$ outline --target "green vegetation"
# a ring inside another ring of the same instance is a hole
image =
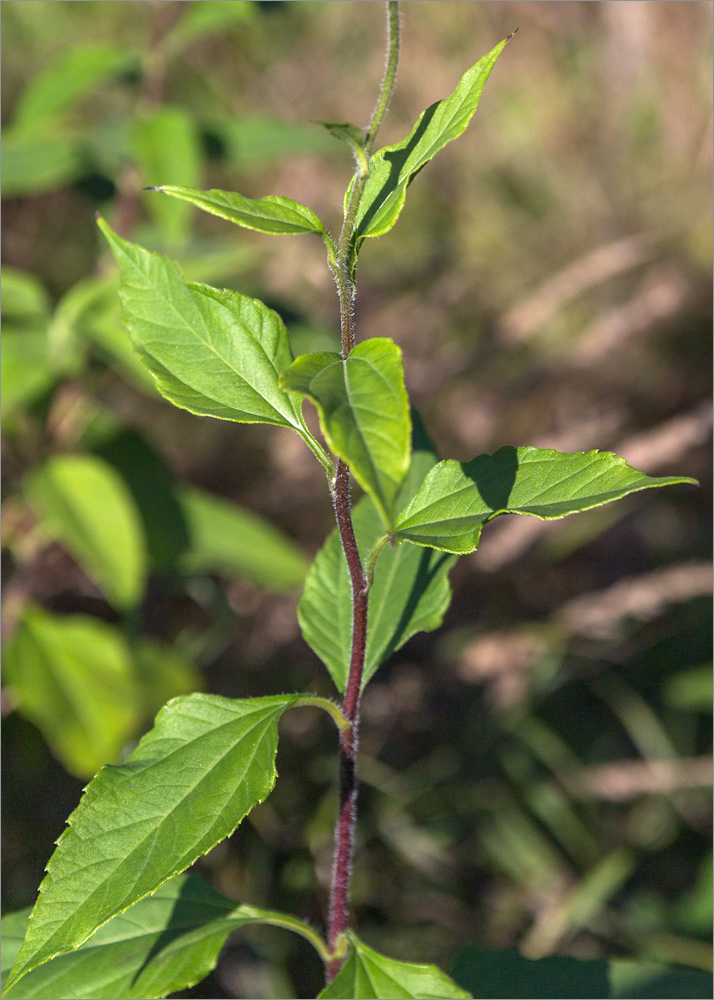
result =
[[[398,4],[388,3],[388,62],[371,123],[280,124],[254,81],[285,66],[284,92],[300,94],[301,40],[314,37],[337,80],[368,80],[357,4],[147,3],[138,26],[133,5],[95,3],[80,27],[71,3],[23,5],[4,4],[5,36],[28,39],[29,71],[8,57],[11,103],[6,130],[9,253],[4,282],[3,430],[9,471],[3,538],[10,569],[4,604],[6,744],[10,875],[3,926],[3,997],[161,997],[177,991],[330,997],[708,996],[711,858],[705,837],[707,754],[707,564],[697,561],[707,506],[699,491],[649,489],[708,478],[700,450],[709,424],[699,347],[708,298],[697,293],[706,252],[686,214],[690,190],[680,183],[679,218],[644,206],[653,178],[644,164],[665,128],[652,118],[659,104],[631,86],[633,203],[644,215],[598,222],[597,180],[613,202],[624,194],[610,163],[599,161],[569,208],[584,233],[580,261],[569,263],[566,228],[553,223],[572,195],[538,166],[512,168],[530,129],[531,92],[499,63],[494,106],[432,185],[421,169],[468,126],[510,34],[410,126],[396,107],[406,139],[375,149],[397,76]],[[51,254],[54,217],[45,211],[37,244],[17,242],[34,210],[50,199],[82,206],[61,255]],[[565,119],[564,94],[576,105],[588,47],[574,64],[543,61],[543,95]],[[228,934],[239,926],[259,976],[219,985],[214,972]],[[313,199],[305,170],[339,176],[340,139],[356,160],[337,233],[331,179]],[[265,117],[233,115],[216,97],[240,84]],[[117,264],[95,266],[91,216],[94,207]],[[341,337],[324,305],[331,271],[337,287]],[[334,88],[334,110],[311,94],[315,112],[341,116],[350,104]],[[330,32],[348,26],[344,60],[328,53]],[[428,5],[414,5],[415,26],[431,46]],[[564,252],[532,252],[550,225]],[[259,233],[284,235],[272,264]],[[312,203],[264,194],[266,170],[273,185]],[[52,852],[31,921],[28,917],[40,867]],[[56,34],[81,41],[53,52],[50,10]],[[359,256],[358,328],[377,335],[358,340],[354,308]],[[80,779],[94,776],[82,797],[61,768]],[[620,438],[624,456],[591,449]],[[217,187],[235,177],[252,198]],[[445,22],[462,41],[464,32],[454,11]]]

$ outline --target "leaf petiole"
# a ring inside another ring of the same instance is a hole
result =
[[[335,468],[329,456],[317,440],[303,423],[303,428],[297,431],[299,435],[323,467],[325,471],[331,488],[334,481],[335,473]]]
[[[337,705],[328,699],[317,695],[305,694],[296,699],[290,707],[318,707],[330,714],[341,732],[346,732],[351,728],[352,724],[346,717]]]
[[[311,943],[324,963],[331,961],[334,957],[329,950],[322,936],[305,922],[295,917],[273,911],[267,911],[257,910],[256,915],[256,922],[289,930],[301,936]],[[251,908],[245,906],[241,908],[247,912]]]
[[[365,590],[368,591],[372,585],[377,561],[384,547],[391,540],[394,544],[395,538],[386,532],[378,538],[373,547],[368,558],[366,568],[366,585]]]

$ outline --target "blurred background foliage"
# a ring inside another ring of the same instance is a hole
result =
[[[413,2],[403,3],[402,67],[381,143],[402,139],[422,108],[451,92],[462,72],[515,26],[521,30],[498,63],[471,128],[418,177],[394,233],[364,248],[359,269],[358,322],[361,337],[391,335],[403,348],[409,390],[443,456],[467,459],[505,444],[614,450],[648,474],[693,474],[703,486],[655,491],[559,523],[505,517],[487,528],[480,549],[453,569],[454,601],[441,631],[412,638],[365,692],[360,770],[362,782],[354,906],[362,937],[394,957],[440,962],[478,996],[607,996],[572,980],[570,958],[613,958],[612,996],[705,997],[711,960],[710,667],[711,4],[707,2]],[[102,763],[123,758],[167,698],[196,688],[239,697],[306,689],[332,694],[329,679],[299,635],[294,608],[306,567],[333,524],[322,472],[288,431],[199,419],[162,401],[134,357],[118,316],[117,278],[96,235],[95,210],[131,239],[178,259],[186,276],[259,296],[286,318],[296,354],[336,344],[337,302],[320,241],[250,234],[141,189],[157,182],[234,189],[252,197],[278,193],[305,202],[335,231],[351,168],[347,151],[310,119],[368,121],[383,65],[383,5],[342,2],[6,2],[2,3],[4,602],[4,909],[32,903],[48,856],[86,781]],[[283,720],[277,789],[234,836],[199,866],[217,888],[243,902],[290,910],[320,925],[324,919],[335,807],[334,737],[314,713],[292,713]],[[217,973],[185,996],[313,996],[322,972],[299,939],[265,929],[243,933],[225,948]],[[506,978],[482,956],[502,947]]]

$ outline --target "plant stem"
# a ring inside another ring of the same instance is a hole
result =
[[[350,476],[347,465],[340,460],[337,465],[333,494],[337,524],[351,580],[353,612],[352,646],[343,713],[351,725],[340,733],[339,787],[339,806],[336,824],[330,897],[328,945],[333,957],[326,964],[326,978],[328,983],[338,974],[345,957],[337,951],[339,942],[347,927],[349,915],[349,886],[353,862],[357,794],[356,757],[358,741],[359,707],[367,637],[368,583],[358,549],[351,515]],[[355,290],[354,279],[354,257],[356,249],[353,233],[360,198],[368,175],[358,166],[351,187],[333,269],[339,297],[342,353],[345,360],[355,343],[353,307]],[[387,66],[371,121],[366,133],[366,151],[370,153],[394,86],[399,50],[399,16],[397,0],[387,0]]]
[[[387,62],[378,100],[365,136],[365,146],[367,153],[371,154],[376,136],[389,104],[396,79],[399,51],[399,13],[397,0],[390,0],[387,4]]]
[[[328,946],[333,953],[336,949],[340,935],[346,930],[349,912],[348,897],[353,860],[357,794],[356,759],[358,736],[360,691],[365,657],[367,617],[367,582],[363,569],[352,524],[349,485],[349,471],[345,463],[339,460],[333,493],[337,522],[351,579],[353,599],[353,622],[352,645],[347,687],[343,707],[343,714],[351,724],[349,729],[341,732],[340,745],[338,795],[339,807],[336,825],[331,885],[328,936]],[[326,978],[329,983],[339,971],[344,959],[336,958],[326,964]]]
[[[355,340],[353,310],[355,287],[353,277],[356,247],[354,240],[354,225],[363,189],[369,175],[359,165],[351,185],[343,223],[336,251],[336,261],[333,271],[337,285],[340,307],[340,323],[342,342],[342,351],[344,358],[354,346]],[[387,64],[378,99],[365,135],[365,149],[368,157],[373,147],[379,127],[388,106],[396,79],[400,42],[398,1],[387,0]]]

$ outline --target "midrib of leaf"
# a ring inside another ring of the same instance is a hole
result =
[[[365,975],[372,991],[377,998],[379,991],[378,986],[373,978],[372,973],[367,963],[363,961],[361,956],[358,951],[357,955],[358,967],[360,967]],[[398,986],[400,984],[394,984]]]
[[[177,310],[173,307],[168,299],[164,299],[171,307],[178,316],[182,318],[184,323],[202,344],[231,370],[232,370],[238,379],[250,387],[279,418],[285,418],[284,414],[277,410],[273,404],[267,400],[260,389],[243,374],[239,372],[231,362],[215,348],[213,344],[201,337],[197,330],[185,320]],[[260,341],[248,334],[252,340],[263,353],[272,369],[277,373],[277,368]],[[177,380],[186,385],[194,392],[198,391],[182,379]],[[172,329],[165,324],[154,321],[157,326]],[[214,399],[219,405],[226,406],[226,404]],[[166,369],[174,377],[173,373]],[[202,389],[200,394],[204,394]]]
[[[448,124],[444,124],[441,119],[442,113],[447,109],[443,108],[439,114],[439,120],[436,124],[441,130],[441,135],[442,143],[438,139],[434,140],[428,148],[422,152],[412,167],[408,167],[406,162],[403,169],[408,171],[406,176],[402,176],[397,187],[403,189],[405,184],[409,179],[421,166],[432,159],[444,144],[451,140],[444,138],[444,133],[450,130],[456,117],[456,111],[453,112]],[[413,131],[416,131],[428,109],[418,119],[417,125]],[[434,125],[435,114],[427,127]],[[438,105],[446,102],[437,102]]]
[[[274,712],[267,721],[254,747],[247,764],[243,772],[243,779],[250,768],[257,755],[258,751],[266,737],[268,730],[274,719]],[[221,817],[228,807],[227,804],[217,818],[211,830],[215,827]],[[221,762],[228,755],[226,754],[221,758]],[[254,730],[258,728],[257,724],[252,727]],[[275,772],[274,761],[273,762],[273,773]],[[191,794],[197,789],[193,788]],[[211,832],[209,835],[214,836]]]
[[[409,135],[402,141],[385,147],[377,152],[377,156],[381,155],[381,162],[386,164],[386,153],[398,152],[408,146],[409,142],[418,132],[424,118],[433,107],[435,111],[426,127],[440,133],[409,167],[409,160],[405,161],[394,188],[381,199],[365,226],[365,220],[369,214],[369,209],[359,223],[360,230],[374,226],[398,205],[400,211],[405,202],[407,186],[416,173],[432,159],[443,147],[463,133],[476,110],[473,97],[463,96],[456,102],[448,120],[442,117],[447,111],[446,106],[455,95],[453,94],[431,105],[421,114]],[[484,74],[488,77],[495,64],[495,59],[485,66],[477,65],[471,68],[474,73],[469,85],[469,95]],[[480,100],[483,86],[476,97],[476,105]],[[502,46],[496,57],[501,54]],[[455,129],[457,134],[451,134]]]
[[[569,473],[563,477],[558,479],[557,483],[551,483],[539,492],[530,497],[526,502],[530,504],[537,502],[554,489],[564,488],[565,484],[579,476],[591,475],[585,484],[588,487],[598,479],[612,471],[612,468],[607,468],[592,476],[591,471],[596,462],[596,458],[592,458],[587,466]],[[545,465],[556,465],[551,458],[536,457],[535,460],[529,458],[527,462],[519,464],[519,469],[523,469],[524,465],[531,466],[540,464]]]
[[[99,949],[129,939],[133,939],[156,934],[155,930],[148,930],[139,923],[133,923],[133,932],[123,929],[118,929],[116,935],[112,937],[107,936],[98,942],[93,937],[84,942],[83,949]],[[236,910],[237,905],[228,900],[225,904],[201,899],[201,907],[206,910],[210,907],[215,908],[216,914],[207,918],[206,923],[227,917]],[[188,915],[182,920],[176,920],[172,917],[171,926],[163,930],[177,931],[183,929],[197,929],[195,922]],[[185,942],[179,940],[172,945],[179,948],[184,947]],[[131,907],[123,911],[124,920],[129,923],[128,913]]]
[[[136,852],[147,841],[158,833],[160,825],[167,819],[167,813],[158,815],[158,820],[152,828],[148,829],[144,837],[129,855],[118,860],[100,886],[96,886],[84,900],[81,908],[98,893],[105,890],[107,881],[119,871],[125,863],[130,861]],[[75,945],[75,948],[87,941],[95,932],[112,918],[124,912],[134,903],[154,891],[179,872],[173,871],[163,879],[152,889],[145,892],[142,896],[132,900],[129,904],[117,909],[91,931],[89,935]],[[204,773],[194,784],[176,805],[172,807],[171,812],[186,802],[202,782],[206,781],[213,772],[234,749],[234,743],[222,756],[215,761],[210,770]],[[287,706],[281,706],[276,708],[266,720],[265,729],[255,746],[247,764],[242,773],[241,780],[245,778],[246,773],[255,758],[259,744],[263,739],[268,728],[273,721],[275,714]],[[146,766],[141,769],[142,773],[164,762],[189,744],[183,744],[167,754],[159,760],[150,761]],[[45,943],[46,947],[76,915],[76,911],[59,924]],[[213,728],[209,733],[204,733],[191,742],[195,744],[213,734],[219,729],[231,725],[230,721]],[[131,826],[139,824],[143,821],[139,820],[134,823],[126,823],[122,825],[117,825],[116,831],[129,829]],[[247,729],[240,739],[247,738],[252,731],[258,728],[259,723],[255,723],[251,728]],[[28,972],[38,966],[26,966],[22,972]],[[49,958],[44,960],[41,964],[63,952],[57,952]],[[203,837],[211,836],[212,827]],[[95,864],[104,864],[104,859],[100,862]],[[51,875],[49,867],[47,875]],[[248,715],[256,713],[245,713]],[[256,712],[261,711],[256,708]],[[246,718],[242,715],[241,719]],[[62,836],[66,834],[70,828]]]
[[[392,984],[395,989],[403,990],[405,988],[387,972],[382,969],[378,970],[387,982]],[[379,992],[376,985],[373,986],[375,993]],[[374,983],[371,977],[371,973],[367,972],[370,977],[370,983]],[[369,967],[365,961],[365,966],[369,971]],[[413,996],[410,989],[409,994]]]
[[[458,119],[457,129],[461,129],[464,119],[469,119],[474,112],[469,113],[474,99],[471,92],[478,83],[483,73],[483,66],[474,73],[469,85],[469,93],[463,96],[456,106],[455,106],[447,125],[442,126],[442,134],[453,128],[454,122]],[[436,154],[431,152],[438,143],[433,142],[430,148],[431,158]],[[477,99],[479,102],[483,88],[478,95]],[[494,62],[489,68],[489,72],[493,68]],[[446,139],[444,144],[452,140]],[[446,106],[441,110],[446,111]],[[448,103],[448,97],[444,103]]]
[[[527,499],[519,502],[518,506],[496,508],[484,506],[483,514],[488,521],[497,515],[521,510],[526,516],[544,517],[524,510],[523,506],[530,506],[540,501],[552,491],[561,489],[568,481],[586,475],[595,463],[594,459],[589,466],[580,469],[551,484]],[[433,501],[417,510],[404,521],[401,526],[406,527],[413,516],[417,515],[426,518],[431,510],[446,500],[455,499],[475,489],[485,506],[485,503],[479,486],[498,478],[498,472],[481,477],[479,484],[475,481]],[[430,522],[425,520],[419,524],[425,527],[429,524],[449,524],[458,525],[465,521],[470,521],[474,515],[440,517],[436,514],[437,520]],[[612,472],[612,468],[607,468],[590,477],[584,485],[594,490],[594,482]],[[600,494],[593,493],[593,497],[582,497],[581,500],[594,499],[595,495],[604,497],[622,492],[623,486]],[[549,503],[561,503],[579,502],[577,498],[568,497],[544,502]],[[539,459],[528,461],[526,465],[543,464],[553,464],[552,459]]]
[[[212,214],[219,215],[214,206],[217,205],[229,212],[247,216],[252,219],[291,224],[289,220],[277,219],[266,211],[254,206],[261,203],[276,207],[292,217],[292,224],[303,227],[305,233],[310,232],[321,236],[325,231],[324,226],[318,218],[305,206],[300,206],[307,211],[307,220],[310,220],[311,213],[320,228],[308,228],[308,224],[304,215],[290,204],[291,199],[287,199],[280,196],[268,196],[258,199],[244,198],[249,206],[237,208],[231,204],[223,191],[209,199],[204,197],[205,193],[200,191],[196,192],[198,196],[191,199],[176,194],[172,189],[172,185],[158,186],[157,190],[181,199]]]
[[[212,415],[214,419],[221,419],[230,420],[235,419],[231,414],[241,413],[251,418],[249,422],[258,423],[262,421],[268,423],[268,417],[258,417],[245,410],[220,401],[200,390],[196,389],[183,379],[174,374],[152,355],[138,344],[138,352],[146,355],[150,359],[146,364],[156,380],[165,382],[169,379],[180,386],[187,397],[196,396],[200,399],[210,399],[218,407],[225,411],[225,415]],[[172,399],[173,405],[199,415],[205,415],[202,411],[192,409],[189,403],[179,403]],[[277,414],[280,418],[279,424],[272,425],[286,426],[281,415]],[[272,408],[274,412],[278,412],[265,400],[267,406]],[[168,391],[175,395],[174,390],[169,386]],[[155,369],[160,369],[160,372],[156,373]]]
[[[480,67],[469,83],[469,93],[456,102],[447,124],[441,123],[441,116],[447,111],[448,97],[437,103],[442,105],[441,112],[439,112],[442,144],[447,144],[450,140],[443,135],[454,127],[454,122],[458,119],[457,128],[461,128],[464,118],[469,119],[474,112],[469,110],[473,103],[473,97],[469,94],[478,83],[483,73],[484,67]],[[435,155],[434,149],[439,143],[439,139],[432,142],[429,148],[429,160]],[[480,100],[482,90],[478,95],[478,100]],[[472,69],[477,71],[478,64]],[[494,63],[489,67],[489,72],[493,67]]]
[[[292,224],[306,226],[306,218],[290,206],[286,205],[281,202],[271,200],[271,196],[267,196],[261,200],[267,202],[272,205],[277,205],[294,219]],[[258,219],[268,219],[279,222],[284,220],[277,220],[267,213],[262,213],[259,211],[241,208],[239,211],[243,212],[251,218]],[[232,211],[237,211],[226,201],[222,203],[224,207]]]
[[[161,291],[160,287],[151,281],[132,260],[133,265],[149,286],[169,307],[178,318],[179,322],[189,329],[200,342],[231,370],[232,370],[238,379],[246,383],[273,411],[279,418],[286,419],[286,415],[277,410],[274,405],[265,398],[261,390],[256,387],[252,382],[237,370],[233,364],[216,349],[212,343],[204,338],[199,332],[179,311],[168,297]],[[261,341],[248,332],[246,334],[257,346],[262,353],[277,376],[280,374]],[[207,296],[213,302],[219,305],[230,315],[229,309],[217,300]],[[153,321],[159,328],[172,329],[165,323]],[[288,418],[293,426],[297,426],[293,419]],[[220,405],[227,406],[218,400],[213,400]],[[185,284],[190,294],[192,290]],[[177,379],[187,385],[182,379]],[[189,386],[194,392],[198,391]],[[232,322],[236,323],[232,316]]]

